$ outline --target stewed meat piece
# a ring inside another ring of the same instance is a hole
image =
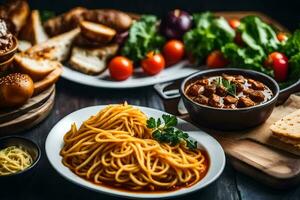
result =
[[[236,80],[235,79],[235,77],[230,75],[224,74],[222,74],[222,77],[227,80],[230,81]]]
[[[208,79],[200,79],[202,80],[198,80],[194,83],[197,84],[205,86],[208,85],[209,81]]]
[[[219,86],[217,86],[216,89],[216,94],[222,97],[226,96],[227,95],[227,91],[225,87],[221,85]]]
[[[258,81],[256,81],[252,79],[248,79],[248,83],[252,84],[251,85],[251,89],[252,88],[256,90],[264,90],[265,87],[264,84]]]
[[[204,86],[196,84],[195,84],[190,87],[189,88],[187,92],[188,95],[191,96],[195,96],[195,97],[202,93],[203,93],[204,89]]]
[[[262,91],[255,91],[257,90],[253,91],[253,92],[249,94],[250,99],[256,102],[260,102],[264,101],[265,96]]]
[[[198,103],[200,104],[207,105],[208,105],[208,103],[209,99],[203,95],[198,95],[200,96],[195,97],[193,100]]]
[[[265,96],[262,91],[255,90],[250,88],[243,90],[243,92],[244,94],[249,96],[251,100],[255,101],[256,102],[261,102],[265,100]]]
[[[244,89],[244,88],[243,84],[242,84],[238,82],[234,83],[236,84],[236,92],[239,93],[243,91]]]
[[[224,98],[224,104],[228,104],[226,105],[230,104],[234,104],[237,103],[238,99],[235,97],[228,95],[225,97]]]
[[[250,107],[255,105],[255,101],[254,103],[250,98],[246,97],[240,97],[238,101],[238,107],[242,108],[245,107]]]
[[[209,97],[216,93],[216,85],[209,85],[205,86],[205,89],[203,94],[207,97]]]
[[[244,84],[246,80],[242,75],[239,75],[235,77],[235,81],[239,83]]]
[[[250,88],[246,88],[248,89],[244,89],[243,92],[245,95],[248,95],[254,92],[254,90]]]
[[[216,95],[217,94],[212,94],[211,98],[209,98],[208,103],[210,106],[219,108],[222,107],[221,103],[220,102],[220,98],[221,100],[220,96]]]

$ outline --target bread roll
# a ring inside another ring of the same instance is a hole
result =
[[[1,78],[0,79],[0,107],[2,108],[20,106],[27,102],[28,99],[33,95],[34,89],[34,84],[32,80],[28,75],[19,73],[15,73],[7,75]]]

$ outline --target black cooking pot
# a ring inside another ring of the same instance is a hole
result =
[[[194,74],[186,78],[182,83],[180,88],[180,92],[185,106],[189,114],[191,119],[198,124],[202,126],[220,130],[242,130],[256,126],[264,122],[268,119],[272,112],[277,102],[279,94],[279,87],[276,81],[270,77],[262,73],[256,71],[250,70],[231,68],[224,68],[218,69],[205,70]],[[199,104],[191,100],[185,93],[186,87],[191,83],[201,78],[213,76],[221,75],[224,73],[230,75],[242,75],[249,78],[259,81],[269,87],[273,94],[272,98],[266,102],[261,104],[246,108],[230,109],[217,108]]]

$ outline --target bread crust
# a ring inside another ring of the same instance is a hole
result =
[[[273,134],[277,136],[282,138],[286,138],[300,141],[300,109],[284,117],[276,122],[270,126],[271,131],[272,129]]]

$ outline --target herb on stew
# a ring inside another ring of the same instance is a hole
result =
[[[189,139],[189,135],[181,130],[178,129],[174,126],[176,126],[178,122],[176,117],[171,115],[167,115],[163,114],[162,117],[162,121],[160,117],[156,120],[152,117],[150,117],[147,121],[147,127],[153,129],[152,135],[154,139],[162,143],[167,143],[174,146],[182,142],[183,141],[185,141],[187,147],[192,150],[197,148],[197,141],[192,141],[194,140]]]
[[[225,88],[228,93],[229,94],[235,97],[236,95],[236,85],[230,81],[221,77],[218,77],[217,81],[217,85],[220,86],[226,87]]]

